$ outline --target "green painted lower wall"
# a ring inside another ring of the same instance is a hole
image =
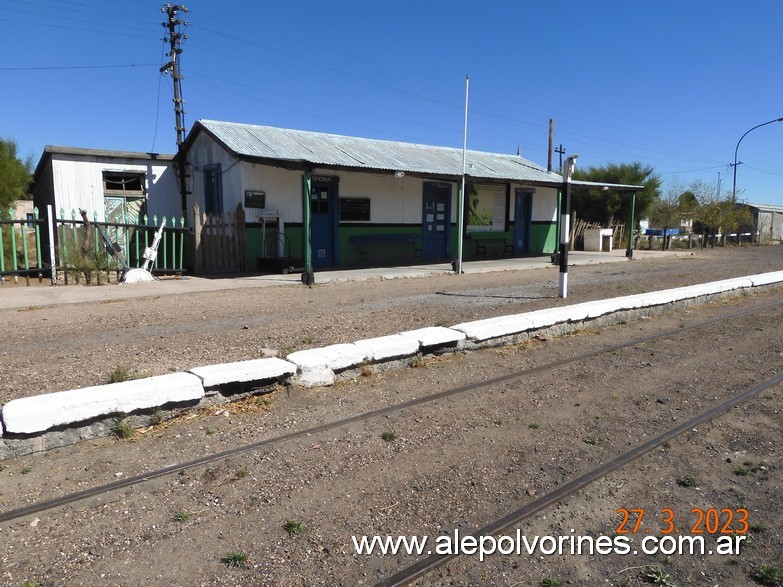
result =
[[[338,264],[342,266],[365,264],[408,264],[414,261],[414,248],[421,249],[421,226],[415,226],[390,225],[376,226],[369,226],[341,226],[338,235]],[[408,234],[420,238],[417,244],[407,242],[395,243],[377,243],[362,245],[362,250],[368,254],[365,261],[360,261],[359,246],[350,242],[351,236],[372,235],[395,235],[397,234]]]
[[[264,241],[263,232],[261,226],[246,226],[246,258],[248,270],[253,271],[257,270],[258,266],[258,259],[264,256],[265,244],[266,244],[266,252],[270,257],[276,256],[277,248],[276,244],[277,240],[275,228],[266,228],[266,243]],[[285,251],[284,256],[296,258],[303,258],[302,235],[302,230],[301,226],[286,227],[284,233]]]
[[[414,243],[375,243],[363,246],[363,250],[367,252],[367,260],[360,260],[359,246],[350,242],[350,237],[356,235],[375,235],[410,234],[421,237],[421,227],[413,225],[364,225],[360,226],[341,226],[338,231],[337,254],[337,265],[342,266],[357,266],[361,264],[407,264],[414,261]],[[548,254],[556,251],[556,223],[532,223],[530,233],[529,255]],[[256,270],[258,266],[258,258],[263,256],[264,246],[261,227],[249,226],[246,231],[247,247],[247,266],[249,270]],[[286,256],[294,258],[303,258],[302,226],[285,227]],[[469,236],[463,240],[463,260],[471,260],[476,258],[476,241]],[[457,253],[457,228],[453,224],[450,228],[450,256],[455,258]],[[487,248],[487,254],[489,258],[502,256],[503,245],[490,244]],[[513,238],[513,223],[505,233],[496,233],[510,243]],[[267,236],[275,230],[267,229]],[[421,248],[421,240],[416,247]],[[268,242],[267,247],[275,247]]]
[[[556,223],[533,223],[531,226],[530,241],[530,254],[547,254],[555,252],[556,248]]]

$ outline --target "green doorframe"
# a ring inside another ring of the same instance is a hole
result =
[[[634,192],[631,197],[630,217],[629,221],[628,236],[628,241],[626,253],[626,258],[633,258],[633,244],[634,222],[635,207],[636,193]]]

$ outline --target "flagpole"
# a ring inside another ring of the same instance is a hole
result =
[[[458,235],[457,242],[457,257],[454,265],[454,269],[457,274],[462,274],[463,246],[464,220],[464,208],[466,177],[465,179],[466,169],[467,126],[468,120],[469,75],[466,74],[465,95],[464,129],[463,138],[462,169],[461,186],[458,195],[458,203],[457,226]]]

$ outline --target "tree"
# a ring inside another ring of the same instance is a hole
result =
[[[728,233],[736,231],[743,225],[752,222],[750,211],[745,207],[737,205],[729,194],[722,197],[713,184],[707,184],[699,179],[690,185],[690,190],[695,196],[699,204],[696,214],[697,221],[694,230],[702,233],[704,237],[702,246],[706,245],[706,236],[710,234],[713,247],[715,238],[718,233]]]
[[[30,191],[32,176],[32,155],[23,160],[18,157],[16,142],[12,139],[0,139],[0,210],[5,211],[11,206],[13,201],[19,199],[31,199]]]
[[[680,229],[683,219],[691,215],[697,206],[696,196],[689,192],[683,192],[681,186],[678,181],[674,181],[668,187],[662,196],[655,200],[648,208],[648,215],[651,226],[665,231],[662,246],[662,250],[666,248],[671,239],[667,235],[670,229]]]
[[[652,167],[644,165],[640,162],[616,164],[611,163],[603,167],[591,167],[583,171],[577,168],[572,177],[576,180],[632,185],[643,185],[644,189],[636,193],[635,218],[642,218],[651,204],[660,197],[660,179],[656,176]],[[587,188],[572,186],[572,206],[578,218],[607,225],[614,220],[624,220],[630,216],[631,197],[629,193],[597,188]]]
[[[698,199],[692,191],[688,190],[681,193],[678,197],[678,205],[681,212],[685,215],[692,215],[697,212],[699,205]]]

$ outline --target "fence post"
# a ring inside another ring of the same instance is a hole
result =
[[[3,231],[2,224],[0,224],[0,282],[4,283],[6,278],[2,274],[5,270],[5,261],[4,244]],[[0,209],[0,220],[2,220],[2,209]]]
[[[239,265],[239,271],[243,273],[246,271],[246,257],[247,255],[245,217],[245,212],[241,201],[238,205],[236,214],[237,238],[237,257]]]
[[[20,225],[20,233],[22,240],[23,258],[24,262],[25,274],[26,285],[30,286],[29,266],[27,238],[25,231],[26,227],[26,223],[22,222]]]
[[[36,206],[33,211],[35,221],[34,226],[36,249],[36,258],[38,271],[38,275],[39,283],[43,282],[42,281],[42,257],[40,233],[39,210]]]
[[[193,204],[194,218],[193,222],[194,238],[194,253],[193,257],[194,273],[199,274],[201,267],[201,237],[202,225],[200,212],[198,204]]]
[[[14,273],[13,278],[15,284],[18,284],[19,281],[17,272],[18,268],[16,237],[15,227],[13,223],[14,209],[9,207],[8,212],[9,220],[13,221],[10,225],[11,257],[12,262],[11,266]]]
[[[55,286],[57,282],[56,271],[55,248],[54,217],[52,205],[47,205],[47,219],[49,243],[51,278],[51,285]]]
[[[184,273],[184,256],[185,226],[185,221],[184,216],[181,216],[180,221],[180,226],[182,230],[180,232],[180,237],[179,258],[178,269]],[[175,238],[176,238],[176,233],[174,234]]]

